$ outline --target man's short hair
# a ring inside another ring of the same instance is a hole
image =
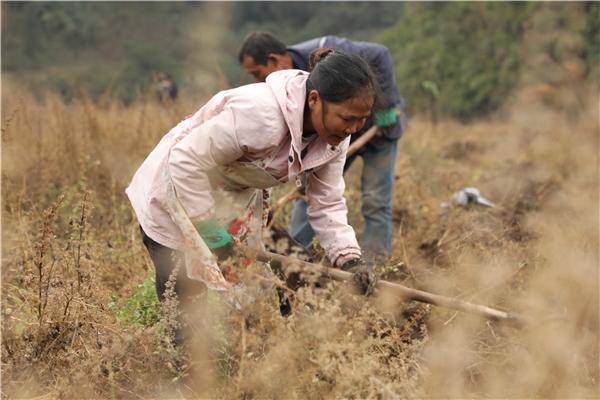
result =
[[[239,62],[242,63],[245,56],[249,56],[253,58],[254,62],[265,66],[267,62],[267,55],[273,53],[282,55],[286,54],[287,50],[286,45],[270,33],[266,32],[252,32],[245,38],[238,55]]]

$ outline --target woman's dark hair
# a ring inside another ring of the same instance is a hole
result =
[[[285,54],[287,51],[286,45],[270,33],[264,32],[255,32],[248,35],[243,42],[238,55],[238,60],[241,64],[245,56],[249,56],[253,58],[254,62],[265,66],[267,62],[267,56],[272,53],[277,54]]]
[[[307,93],[313,89],[317,90],[321,98],[326,102],[339,103],[357,96],[370,95],[377,101],[380,97],[379,95],[380,89],[376,78],[368,64],[363,58],[355,54],[346,53],[342,51],[325,48],[317,48],[311,54],[309,60],[309,64],[311,71],[307,84]]]

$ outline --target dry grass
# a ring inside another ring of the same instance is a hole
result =
[[[197,106],[184,97],[176,104],[165,108],[149,100],[126,107],[107,99],[97,104],[82,100],[68,104],[49,94],[42,102],[3,83],[2,128],[2,398],[441,398],[595,398],[599,396],[598,309],[598,131],[597,96],[588,100],[589,107],[578,106],[576,116],[524,94],[488,120],[466,125],[447,120],[434,125],[415,117],[400,144],[394,199],[394,258],[385,265],[384,276],[423,289],[534,316],[536,323],[521,329],[423,305],[401,303],[387,295],[367,300],[349,295],[339,283],[298,291],[292,317],[281,318],[270,296],[238,312],[229,312],[211,295],[197,313],[195,337],[187,356],[172,347],[166,334],[172,314],[166,310],[160,323],[122,324],[114,311],[140,292],[139,285],[153,269],[138,236],[137,224],[123,191],[131,175],[162,135]],[[455,190],[473,185],[501,207],[497,209],[454,209],[444,213],[439,207]],[[359,227],[358,163],[348,174],[351,221]]]

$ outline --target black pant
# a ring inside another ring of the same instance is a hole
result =
[[[183,253],[164,246],[151,239],[140,226],[141,235],[143,242],[152,260],[155,267],[155,284],[157,296],[162,303],[166,300],[167,284],[173,272],[179,263],[179,267],[177,273],[174,277],[174,292],[176,296],[177,304],[175,319],[177,322],[176,326],[172,326],[172,331],[174,343],[179,346],[187,342],[189,338],[193,336],[193,327],[195,319],[199,318],[197,306],[202,294],[206,291],[206,286],[201,282],[194,280],[188,278],[183,260]]]
[[[155,282],[157,295],[160,300],[164,301],[166,285],[170,277],[178,262],[180,266],[176,276],[175,287],[175,292],[181,301],[185,301],[189,298],[204,293],[206,286],[201,282],[187,278],[187,276],[182,253],[164,246],[156,242],[148,236],[140,226],[143,242],[154,264],[156,276]]]

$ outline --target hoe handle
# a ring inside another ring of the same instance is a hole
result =
[[[374,125],[357,139],[352,143],[350,145],[347,151],[346,157],[349,157],[357,151],[375,136],[376,136],[379,130],[377,125]],[[283,196],[271,207],[271,211],[274,215],[278,212],[291,201],[296,199],[302,197],[302,195],[298,190],[298,188],[294,188],[287,193]]]
[[[407,287],[400,284],[382,280],[377,281],[377,288],[390,290],[396,293],[404,300],[413,300],[477,315],[494,320],[507,320],[521,323],[525,322],[525,318],[518,314],[499,310],[485,306],[471,303],[457,299]],[[337,281],[346,281],[351,279],[353,274],[345,271],[299,260],[288,256],[279,255],[271,252],[260,250],[246,249],[246,253],[254,255],[258,261],[271,262],[281,265],[283,270],[290,266],[294,266],[302,271],[307,271],[316,272],[324,276]]]

